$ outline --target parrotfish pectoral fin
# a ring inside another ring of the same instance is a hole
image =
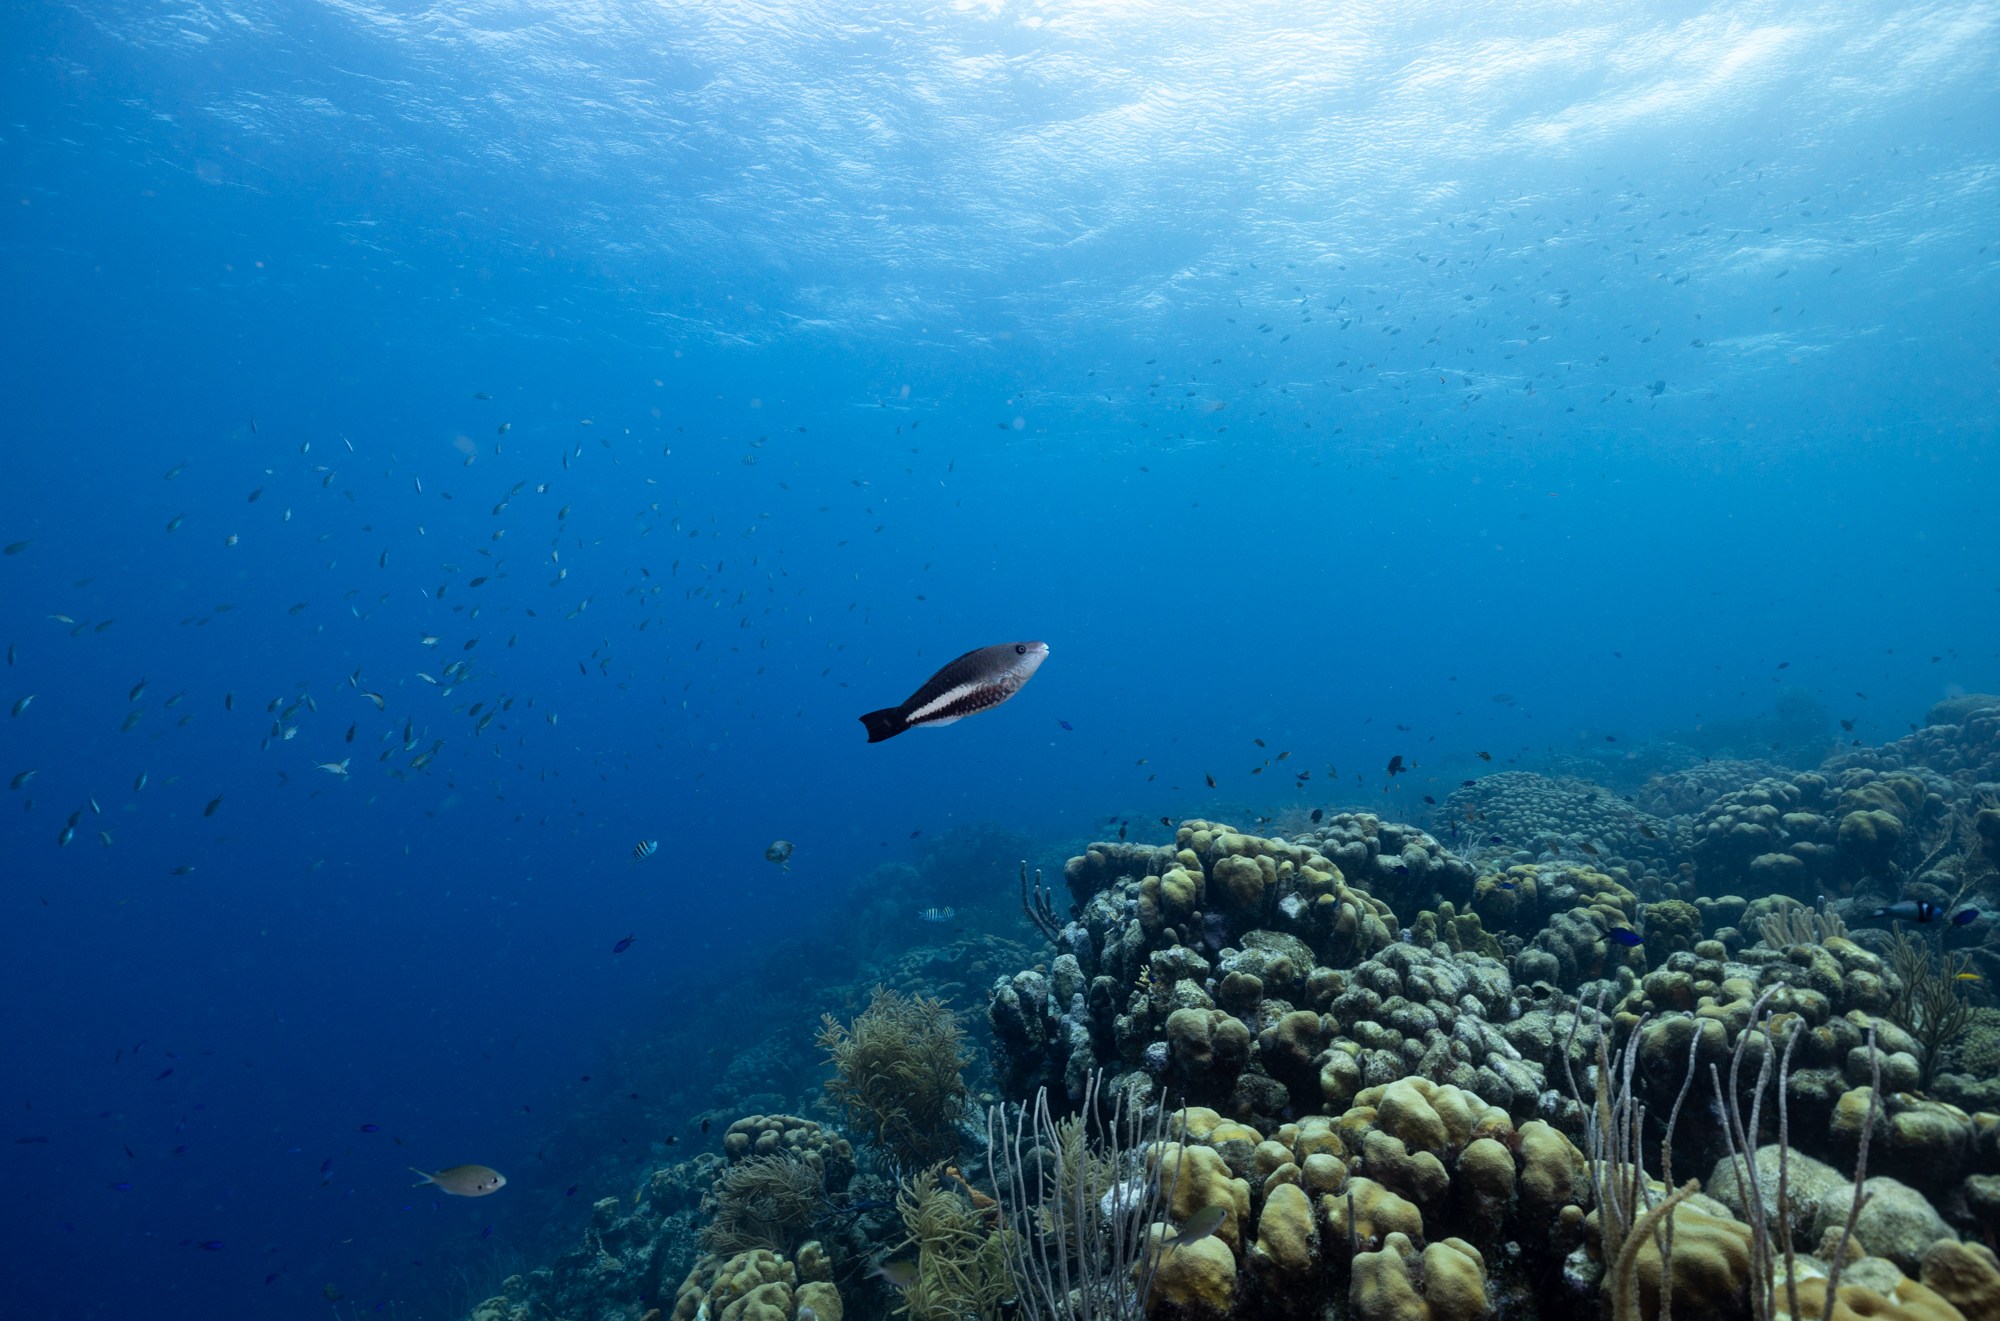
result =
[[[904,719],[901,707],[883,709],[867,713],[859,717],[867,730],[867,740],[870,744],[886,740],[905,731],[909,726]]]

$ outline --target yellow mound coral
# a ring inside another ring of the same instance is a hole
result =
[[[1295,1185],[1279,1184],[1268,1193],[1257,1223],[1258,1239],[1251,1252],[1251,1260],[1261,1269],[1271,1269],[1288,1276],[1303,1277],[1312,1274],[1316,1239],[1312,1206],[1305,1193]]]
[[[1344,1249],[1350,1244],[1360,1251],[1384,1242],[1389,1234],[1402,1233],[1415,1238],[1424,1238],[1423,1220],[1418,1206],[1373,1179],[1358,1176],[1348,1179],[1341,1193],[1322,1195],[1319,1203],[1332,1241]]]
[[[1841,1283],[1837,1288],[1832,1321],[1976,1321],[1924,1284],[1904,1279],[1887,1294],[1861,1284]],[[1818,1321],[1824,1314],[1826,1283],[1824,1277],[1815,1276],[1797,1281],[1798,1321]],[[1794,1321],[1788,1309],[1788,1292],[1781,1282],[1778,1289],[1779,1309],[1773,1321]],[[1678,1242],[1675,1254],[1678,1279]]]
[[[1681,1201],[1670,1209],[1658,1208],[1673,1219],[1672,1259],[1674,1311],[1677,1315],[1706,1316],[1719,1312],[1744,1287],[1750,1272],[1750,1227],[1725,1214]],[[1662,1257],[1657,1236],[1642,1223],[1640,1229],[1627,1240],[1621,1258],[1630,1257],[1630,1280],[1636,1280],[1637,1312],[1628,1312],[1622,1302],[1615,1316],[1650,1317],[1658,1315]],[[1594,1230],[1598,1213],[1592,1212],[1585,1222]]]
[[[750,1115],[733,1122],[723,1136],[724,1155],[733,1163],[759,1156],[813,1154],[820,1159],[829,1192],[844,1191],[855,1170],[853,1150],[848,1140],[814,1121],[786,1114]]]
[[[1419,1255],[1408,1237],[1400,1233],[1391,1233],[1381,1250],[1356,1255],[1348,1298],[1355,1321],[1477,1321],[1491,1312],[1486,1292],[1484,1260],[1476,1249],[1456,1237],[1429,1244]],[[1420,1264],[1414,1274],[1410,1266],[1413,1260]]]
[[[1480,876],[1475,885],[1472,906],[1477,915],[1496,930],[1512,928],[1518,918],[1532,917],[1538,910],[1538,872],[1533,865],[1517,865],[1502,873],[1490,873]]]
[[[1436,910],[1421,911],[1411,926],[1411,937],[1416,944],[1427,946],[1442,940],[1454,953],[1473,953],[1501,959],[1505,953],[1499,941],[1483,928],[1481,916],[1478,912],[1459,913],[1450,901],[1443,901]]]
[[[1967,1318],[2000,1317],[2000,1262],[1993,1250],[1983,1245],[1944,1240],[1929,1248],[1921,1265],[1921,1282],[1958,1308]]]
[[[1192,867],[1176,866],[1157,876],[1148,876],[1140,883],[1138,913],[1142,928],[1148,936],[1156,936],[1169,925],[1179,926],[1189,920],[1204,898],[1205,878],[1198,864]]]
[[[694,1321],[700,1315],[719,1321],[795,1321],[794,1296],[799,1281],[793,1263],[766,1249],[756,1249],[724,1258],[710,1254],[697,1262],[677,1291],[672,1321]],[[827,1321],[827,1313],[815,1310],[821,1321]],[[838,1317],[836,1293],[834,1317]]]
[[[1229,1245],[1216,1236],[1161,1251],[1149,1298],[1149,1311],[1181,1316],[1218,1318],[1228,1316],[1236,1287],[1236,1261]],[[1151,1231],[1151,1242],[1157,1247],[1165,1241],[1166,1228],[1155,1224]]]
[[[1183,872],[1203,874],[1202,902],[1230,915],[1234,922],[1278,920],[1287,930],[1304,936],[1324,963],[1344,963],[1395,942],[1398,923],[1390,906],[1363,890],[1347,885],[1337,865],[1314,849],[1282,840],[1242,834],[1230,826],[1193,818],[1177,828],[1175,862]],[[1163,876],[1155,907],[1169,899]]]
[[[1246,1180],[1234,1176],[1220,1154],[1210,1147],[1161,1142],[1148,1154],[1153,1175],[1173,1190],[1167,1208],[1175,1223],[1184,1221],[1207,1206],[1222,1206],[1228,1214],[1213,1236],[1233,1251],[1240,1247],[1250,1222],[1250,1189]],[[1175,1249],[1175,1256],[1186,1249]]]
[[[1510,1132],[1513,1126],[1506,1112],[1455,1086],[1437,1084],[1421,1077],[1408,1077],[1360,1092],[1340,1122],[1340,1130],[1350,1149],[1358,1145],[1359,1138],[1369,1128],[1379,1128],[1417,1150],[1454,1153],[1475,1137]]]
[[[1521,1166],[1518,1183],[1521,1208],[1530,1223],[1547,1225],[1565,1205],[1579,1205],[1588,1186],[1587,1165],[1581,1152],[1567,1136],[1542,1120],[1531,1120],[1519,1128]]]
[[[1462,1200],[1471,1212],[1475,1223],[1488,1227],[1496,1227],[1501,1224],[1512,1204],[1517,1175],[1513,1156],[1501,1141],[1489,1137],[1474,1139],[1460,1154],[1455,1183]]]

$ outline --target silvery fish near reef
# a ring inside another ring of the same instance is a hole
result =
[[[942,923],[951,921],[955,916],[955,909],[949,906],[943,907],[930,907],[923,910],[919,913],[920,920],[930,923]]]
[[[794,846],[791,841],[780,839],[773,842],[764,852],[766,860],[780,865],[782,869],[788,871],[788,860],[794,851]]]
[[[1227,1219],[1228,1209],[1219,1205],[1209,1205],[1193,1213],[1177,1229],[1173,1236],[1166,1240],[1166,1247],[1173,1248],[1200,1241],[1213,1235]]]
[[[658,840],[641,840],[634,847],[632,854],[635,861],[642,861],[650,857],[658,850]]]
[[[1047,643],[1031,641],[991,646],[965,653],[943,667],[901,705],[870,712],[858,717],[867,729],[869,743],[884,741],[914,727],[942,726],[1006,702],[1025,685],[1049,654]]]
[[[454,1196],[476,1197],[491,1194],[507,1184],[506,1178],[497,1171],[483,1165],[469,1164],[443,1169],[431,1175],[411,1166],[411,1171],[420,1175],[421,1182],[411,1187],[433,1186],[441,1191]]]

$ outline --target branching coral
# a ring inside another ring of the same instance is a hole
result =
[[[1815,910],[1800,904],[1790,904],[1760,920],[1759,932],[1765,946],[1774,951],[1801,944],[1822,944],[1828,939],[1847,936],[1848,932],[1844,921],[1829,909],[1823,899]]]
[[[709,1199],[715,1216],[702,1232],[705,1247],[724,1256],[759,1248],[790,1255],[806,1240],[826,1204],[823,1168],[817,1155],[755,1157],[722,1170]]]
[[[1900,983],[1888,1015],[1914,1037],[1921,1048],[1919,1088],[1929,1088],[1945,1046],[1956,1038],[1970,1019],[1972,1008],[1959,992],[1960,981],[1970,966],[1966,954],[1934,951],[1931,944],[1899,929],[1890,948],[1891,965]]]
[[[1007,1222],[1008,1266],[1024,1315],[1034,1318],[1068,1317],[1075,1321],[1129,1321],[1142,1315],[1161,1253],[1146,1248],[1154,1222],[1162,1220],[1179,1184],[1179,1147],[1170,1158],[1162,1140],[1167,1120],[1164,1104],[1148,1122],[1142,1105],[1129,1095],[1105,1103],[1101,1093],[1102,1075],[1092,1074],[1079,1115],[1056,1120],[1051,1113],[1046,1089],[1009,1119],[1005,1107],[995,1107],[988,1115],[988,1162]]]
[[[967,1195],[940,1183],[938,1166],[907,1179],[898,1191],[897,1204],[908,1238],[897,1250],[916,1247],[915,1274],[902,1289],[904,1305],[896,1311],[916,1321],[964,1321],[968,1318],[995,1318],[1015,1292],[1008,1265],[1009,1231],[991,1229],[987,1212]]]
[[[968,1060],[961,1054],[962,1033],[950,1009],[940,1001],[903,995],[878,986],[868,1008],[846,1027],[827,1015],[816,1038],[837,1072],[825,1087],[846,1110],[850,1121],[905,1170],[920,1169],[952,1158],[959,1146],[958,1124],[965,1114],[967,1090],[960,1071]]]

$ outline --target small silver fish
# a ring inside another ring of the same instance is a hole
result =
[[[885,1281],[899,1290],[907,1290],[916,1284],[918,1277],[917,1263],[911,1261],[877,1262],[871,1268],[869,1274]]]
[[[641,840],[633,847],[632,856],[635,861],[642,861],[654,855],[658,848],[658,840]]]
[[[445,1169],[432,1174],[410,1167],[412,1172],[420,1176],[421,1182],[411,1187],[433,1186],[445,1193],[456,1196],[476,1197],[490,1194],[505,1186],[507,1180],[499,1172],[483,1165],[470,1164]]]
[[[1177,1228],[1172,1238],[1166,1240],[1166,1245],[1172,1249],[1202,1240],[1214,1234],[1227,1219],[1228,1208],[1218,1205],[1209,1205],[1195,1212]]]

